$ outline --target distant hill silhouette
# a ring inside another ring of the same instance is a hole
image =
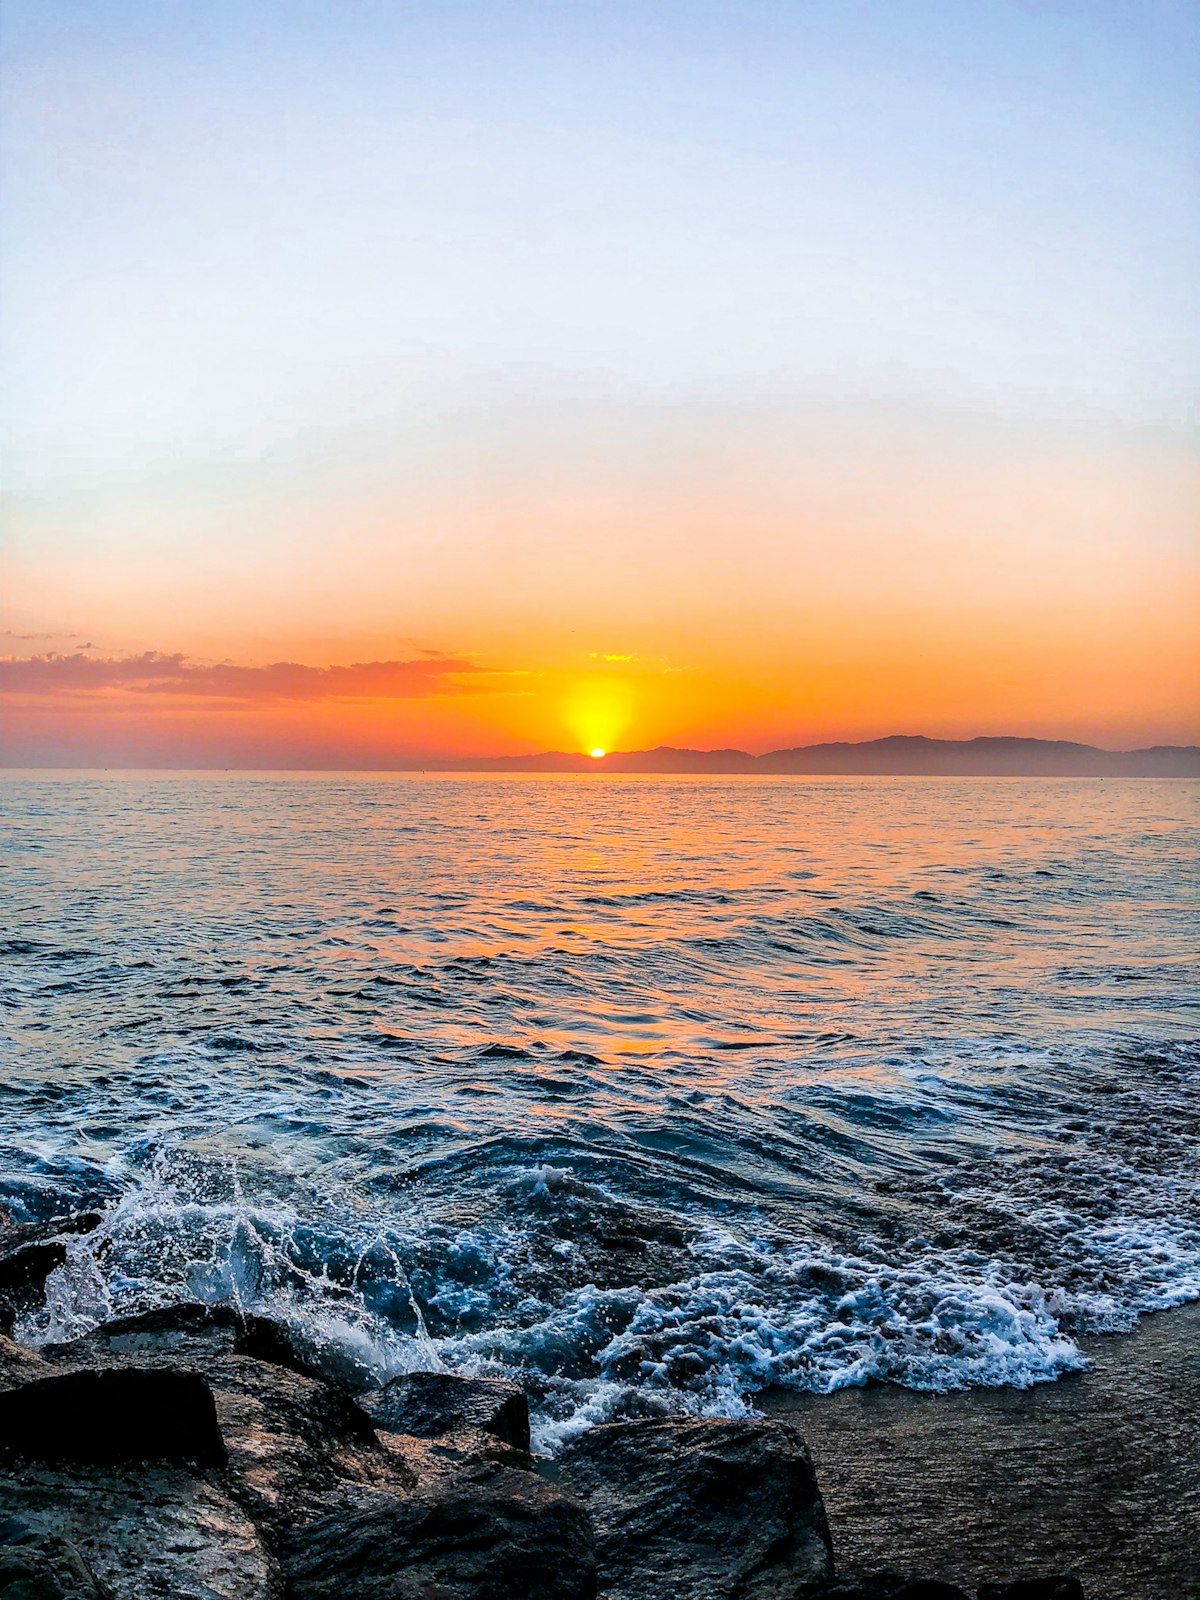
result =
[[[547,752],[525,756],[468,759],[427,764],[440,770],[555,773],[584,772],[689,774],[980,776],[1200,777],[1200,746],[1161,746],[1129,751],[1110,751],[1077,742],[1015,737],[979,737],[968,740],[942,740],[923,736],[895,735],[869,741],[825,743],[779,750],[757,756],[735,749],[704,751],[661,746],[648,751],[612,752],[599,759],[573,752]]]

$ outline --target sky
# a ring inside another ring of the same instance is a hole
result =
[[[0,761],[10,764],[390,766],[436,756],[672,745],[755,749],[897,733],[1067,736],[1114,747],[1200,741],[1200,483],[1196,425],[1200,343],[1200,10],[1174,0],[493,0],[120,0],[6,0],[0,16]]]

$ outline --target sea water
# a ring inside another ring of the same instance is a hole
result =
[[[1127,1330],[1140,1314],[1200,1296],[1200,1086],[1197,853],[1200,784],[1173,782],[16,774],[1,780],[0,1199],[17,1221],[98,1205],[102,1227],[78,1240],[17,1333],[31,1343],[77,1335],[103,1318],[182,1300],[224,1301],[284,1318],[316,1360],[355,1383],[428,1367],[515,1377],[531,1394],[540,1449],[606,1417],[661,1412],[743,1415],[766,1385],[826,1390],[879,1379],[926,1389],[1044,1382],[1081,1365],[1079,1332]]]

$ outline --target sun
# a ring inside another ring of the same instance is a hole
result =
[[[596,672],[569,680],[564,686],[564,695],[558,709],[564,729],[569,732],[570,741],[564,748],[579,751],[598,762],[619,747],[625,748],[622,741],[631,718],[633,695],[632,685],[611,671],[605,674]]]

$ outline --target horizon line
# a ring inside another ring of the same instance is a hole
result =
[[[0,770],[6,773],[63,772],[192,772],[393,773],[652,776],[951,777],[1101,777],[1200,778],[1200,745],[1160,744],[1116,751],[1072,740],[1016,735],[976,735],[966,739],[946,739],[920,734],[889,734],[865,741],[840,740],[777,748],[757,755],[729,746],[708,749],[663,745],[641,750],[543,751],[493,756],[398,755],[386,761],[277,758],[264,760],[155,761],[123,759],[117,750],[105,761],[2,762]]]

